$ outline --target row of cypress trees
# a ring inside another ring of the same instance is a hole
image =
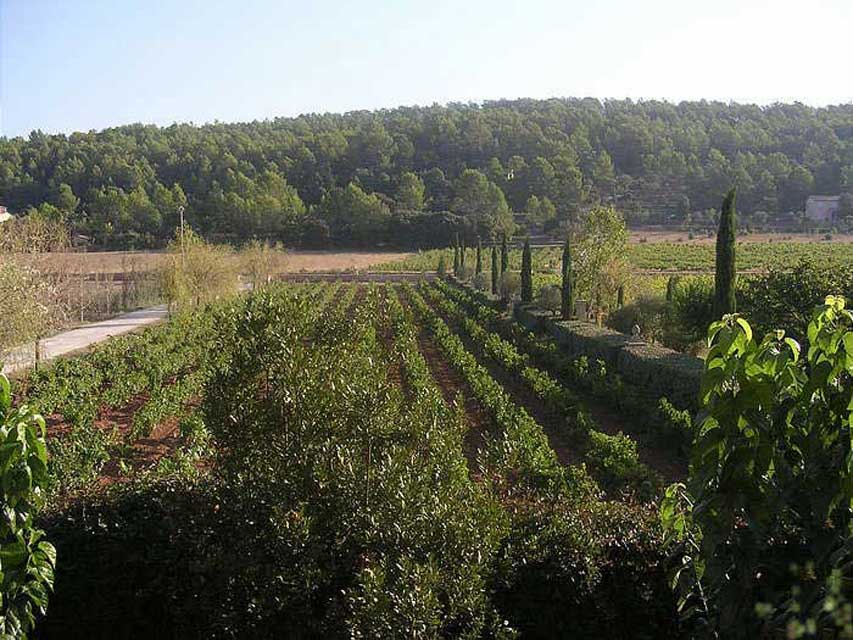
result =
[[[564,247],[562,261],[563,265],[562,274],[562,314],[564,318],[569,318],[574,305],[570,242],[567,237]],[[500,278],[506,273],[509,267],[509,258],[507,240],[503,236],[500,247],[500,257],[498,253],[498,247],[493,245],[491,249],[491,290],[493,294],[498,295]],[[524,243],[522,255],[521,274],[521,299],[523,303],[531,303],[533,299],[532,264],[532,252],[528,238]],[[454,275],[460,275],[465,266],[465,247],[464,238],[460,241],[458,233],[454,245]],[[478,236],[476,251],[476,260],[475,275],[483,272],[482,251],[482,243]],[[443,275],[443,268],[438,270]]]
[[[498,250],[496,246],[492,246],[491,253],[491,288],[493,294],[497,294],[500,278],[508,269],[509,263],[508,248],[505,236],[502,240],[500,248],[500,263],[498,256]],[[458,233],[454,245],[454,275],[459,275],[465,266],[465,253],[466,249],[464,239],[460,240]],[[475,274],[483,273],[482,242],[478,236],[476,248],[476,253]]]
[[[714,303],[714,312],[717,317],[736,312],[735,290],[736,280],[735,246],[736,242],[736,211],[735,207],[736,189],[732,188],[723,200],[716,244],[716,261]],[[567,236],[563,248],[562,257],[561,314],[564,319],[572,318],[575,302],[574,273],[572,263],[571,242]],[[533,298],[532,267],[532,253],[528,237],[523,246],[521,269],[521,303],[531,303]],[[500,248],[500,266],[496,245],[491,248],[491,289],[493,294],[497,294],[500,279],[509,267],[507,240],[504,235]],[[454,249],[454,272],[457,276],[465,266],[465,246],[463,237],[460,245],[458,233]],[[476,251],[476,274],[482,273],[482,244],[478,237]],[[667,287],[667,301],[672,301],[675,287],[675,278],[670,278]],[[624,305],[624,288],[620,287],[618,306]]]

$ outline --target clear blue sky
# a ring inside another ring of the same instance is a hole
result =
[[[47,132],[87,130],[135,122],[151,123],[237,121],[319,112],[504,98],[570,96],[731,100],[763,104],[779,101],[824,105],[853,101],[850,39],[853,32],[853,0],[359,0],[0,0],[0,135],[24,135],[37,128]]]

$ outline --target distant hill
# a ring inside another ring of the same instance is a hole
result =
[[[431,244],[445,241],[429,236],[433,218],[440,215],[442,235],[455,226],[488,235],[511,223],[511,213],[535,209],[534,218],[551,225],[599,202],[614,203],[636,224],[708,224],[726,189],[738,185],[738,207],[753,224],[795,223],[808,195],[853,192],[853,105],[817,108],[792,103],[765,107],[700,101],[679,103],[555,99],[503,101],[303,116],[261,122],[160,127],[135,125],[67,136],[32,133],[29,138],[0,139],[0,202],[16,214],[37,207],[43,216],[66,218],[76,231],[92,236],[100,246],[161,246],[173,233],[181,205],[191,225],[205,235],[237,241],[258,237],[311,244]]]

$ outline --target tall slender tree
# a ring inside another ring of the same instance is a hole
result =
[[[466,248],[464,234],[461,239],[460,258],[460,267],[464,272],[465,264],[465,260]]]
[[[493,244],[491,251],[491,286],[492,294],[496,295],[498,294],[499,274],[497,247]]]
[[[508,270],[509,266],[509,259],[507,241],[506,235],[503,235],[501,245],[501,253],[500,257],[501,261],[501,268],[500,272],[501,276]]]
[[[458,241],[458,234],[454,246],[454,261],[453,270],[454,276],[459,276],[460,268],[459,250]]]
[[[621,309],[624,305],[624,301],[625,291],[624,284],[618,288],[617,293],[617,308]]]
[[[561,299],[561,314],[563,319],[570,319],[574,311],[574,276],[572,264],[571,249],[570,240],[568,235],[564,244],[562,256],[562,276]]]
[[[483,271],[482,258],[482,249],[481,240],[479,235],[477,239],[476,256],[476,264],[475,273],[479,274]]]
[[[723,200],[716,243],[716,263],[714,308],[716,317],[735,312],[736,308],[735,288],[736,284],[736,266],[735,255],[736,233],[736,211],[735,206],[736,188],[732,188]]]
[[[532,302],[533,298],[532,269],[532,258],[529,238],[526,238],[523,248],[521,266],[521,297],[522,303],[528,304]]]
[[[674,298],[677,281],[676,276],[670,276],[667,282],[666,295],[666,302],[672,302]]]

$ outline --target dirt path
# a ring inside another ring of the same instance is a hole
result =
[[[390,383],[401,389],[407,398],[409,391],[404,383],[401,363],[394,350],[395,342],[395,337],[391,323],[391,319],[387,311],[385,298],[378,298],[376,319],[377,333],[379,339],[382,345],[386,361],[386,376]],[[393,292],[389,294],[386,291],[385,295],[393,295]]]

